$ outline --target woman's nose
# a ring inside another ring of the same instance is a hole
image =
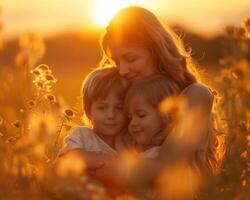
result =
[[[128,75],[129,71],[128,67],[124,64],[121,63],[118,67],[119,73],[121,76],[126,77]]]
[[[128,124],[132,127],[138,126],[136,125],[138,124],[136,119],[134,118],[133,118],[130,120],[130,124]]]

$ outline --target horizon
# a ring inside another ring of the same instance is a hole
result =
[[[3,37],[10,38],[17,37],[21,34],[28,31],[35,31],[40,33],[45,37],[49,37],[54,35],[75,32],[79,32],[90,35],[94,32],[101,31],[104,27],[103,23],[107,23],[108,21],[116,11],[125,6],[134,5],[145,7],[157,15],[160,20],[171,25],[175,24],[184,28],[185,30],[202,35],[206,37],[210,37],[221,33],[224,26],[239,24],[242,19],[249,16],[250,10],[250,5],[249,0],[236,1],[234,0],[222,0],[216,1],[214,0],[201,2],[197,0],[192,0],[192,3],[182,0],[157,0],[153,2],[148,0],[122,0],[106,0],[107,3],[117,2],[113,10],[107,10],[112,8],[107,6],[104,7],[103,1],[75,0],[74,4],[65,0],[54,0],[52,3],[47,0],[37,0],[36,2],[29,0],[10,1],[2,0],[2,7]],[[105,18],[102,20],[99,18]]]

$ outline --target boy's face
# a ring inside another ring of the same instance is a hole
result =
[[[153,137],[158,133],[163,130],[164,126],[164,125],[163,121],[161,117],[153,106],[147,102],[145,98],[139,95],[135,95],[131,100],[129,104],[128,111],[130,120],[129,125],[129,131],[137,143],[141,145],[146,146],[150,145],[151,142]]]
[[[123,108],[123,102],[122,100],[115,91],[110,91],[106,98],[100,98],[96,100],[95,99],[91,105],[90,112],[90,117],[93,127],[93,131],[98,134],[106,136],[114,136],[119,133],[123,131],[123,129],[125,129],[127,125],[127,118]]]

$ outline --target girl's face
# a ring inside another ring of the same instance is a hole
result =
[[[163,130],[164,126],[163,120],[162,119],[155,108],[150,104],[147,101],[143,96],[139,95],[135,95],[131,100],[129,103],[128,109],[128,113],[130,121],[129,124],[128,128],[130,133],[138,144],[144,147],[146,147],[151,144],[152,139],[155,135]]]
[[[157,73],[157,69],[156,64],[151,51],[147,48],[145,46],[131,45],[126,45],[122,43],[112,43],[109,47],[108,51],[111,61],[115,63],[115,64],[118,68],[120,75],[126,78],[132,84],[146,77]]]
[[[108,95],[104,98],[100,98],[92,102],[90,110],[90,119],[92,123],[93,127],[93,131],[98,134],[104,136],[112,137],[121,132],[126,128],[127,124],[127,118],[123,108],[123,100],[122,98],[118,96],[117,92],[113,91],[110,91]]]

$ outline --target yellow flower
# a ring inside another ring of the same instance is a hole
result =
[[[69,109],[65,109],[64,111],[64,115],[69,118],[70,118],[74,117],[74,113],[73,110]]]
[[[31,73],[37,76],[39,76],[41,74],[36,68],[35,70],[31,70]]]
[[[56,102],[56,100],[55,96],[51,94],[47,94],[46,96],[45,94],[45,98],[48,100],[50,101],[48,102],[54,103],[52,102]]]
[[[12,125],[12,126],[16,128],[20,128],[21,126],[21,121],[20,120],[16,120],[10,124]]]
[[[232,26],[226,26],[224,30],[227,36],[232,37],[236,34],[235,33],[236,27]]]
[[[28,101],[29,108],[30,107],[34,107],[35,105],[35,101],[33,100],[32,100]]]
[[[246,33],[244,28],[240,27],[238,28],[236,28],[235,31],[235,36],[239,39],[245,39],[246,37]]]
[[[42,71],[49,71],[49,66],[45,64],[41,64],[36,68]]]
[[[4,142],[9,143],[11,143],[16,141],[18,139],[15,137],[10,137]]]
[[[45,76],[45,79],[48,81],[54,82],[55,83],[57,81],[53,75],[49,74]]]
[[[247,18],[244,20],[243,21],[242,25],[247,33],[250,34],[250,17],[248,18]]]

